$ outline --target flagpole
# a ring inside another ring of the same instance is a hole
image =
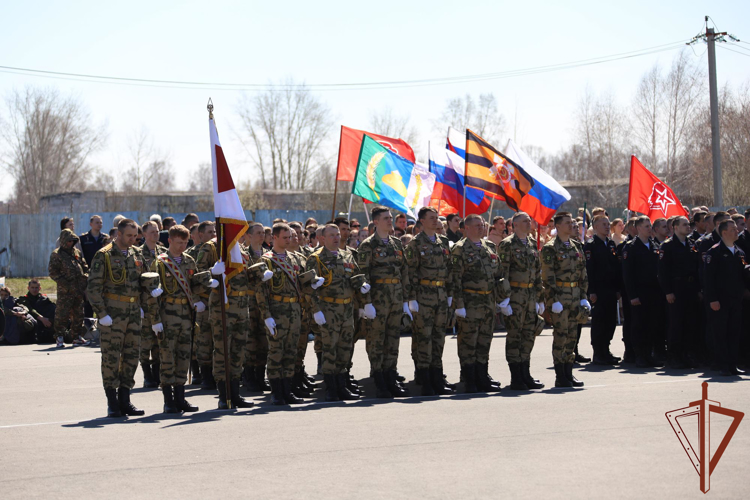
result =
[[[351,212],[352,208],[353,196],[354,196],[352,192],[350,195],[350,199],[348,207],[347,218],[347,220],[350,220]]]
[[[218,275],[219,286],[216,290],[220,290],[220,305],[221,317],[222,337],[224,352],[224,373],[226,392],[226,403],[228,408],[232,409],[231,395],[229,354],[228,345],[226,321],[226,313],[225,296],[226,292],[224,280],[225,273]],[[215,223],[217,231],[217,242],[219,246],[219,260],[223,262],[225,261],[224,255],[223,226],[220,222],[220,218],[216,218]]]
[[[365,202],[364,198],[360,198],[362,199],[363,206],[367,220],[368,224],[369,225],[371,221],[370,219],[370,215]]]
[[[495,198],[493,196],[492,198],[490,208],[488,216],[488,225],[487,234],[486,236],[488,237],[490,228],[492,216]]]

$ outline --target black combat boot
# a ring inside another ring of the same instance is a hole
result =
[[[446,382],[442,368],[438,367],[431,367],[427,370],[430,376],[430,380],[433,390],[436,395],[448,395],[452,394],[456,391],[448,386]]]
[[[164,386],[162,388],[164,403],[163,412],[166,414],[173,414],[180,413],[175,404],[173,397],[172,386]]]
[[[151,371],[152,377],[156,385],[155,387],[159,387],[161,385],[160,376],[160,362],[161,361],[157,360],[152,362],[151,367]]]
[[[513,390],[525,391],[529,389],[529,387],[525,382],[523,375],[523,368],[522,363],[509,363],[509,367],[511,374],[511,382],[509,388]]]
[[[544,384],[538,380],[533,378],[530,373],[530,360],[526,360],[526,361],[522,363],[522,372],[523,380],[526,385],[529,389],[540,389],[544,388]]]
[[[467,364],[461,366],[461,378],[464,383],[464,389],[466,393],[477,393],[478,389],[476,383],[476,369],[474,364]]]
[[[284,394],[283,383],[281,378],[276,378],[274,379],[269,379],[270,385],[271,385],[272,397],[271,401],[273,405],[280,406],[289,404],[285,401]]]
[[[317,364],[317,375],[322,375],[322,352],[316,352]]]
[[[377,370],[379,371],[374,371],[372,375],[373,377],[376,389],[376,397],[383,399],[391,399],[394,397],[388,389],[387,385],[383,371]]]
[[[499,381],[494,380],[488,372],[488,363],[485,363],[481,365],[484,372],[484,373],[489,381],[490,385],[496,387],[497,389],[501,389],[501,385]]]
[[[336,386],[338,398],[343,401],[356,400],[360,399],[358,395],[354,394],[348,389],[347,384],[348,375],[346,372],[335,375],[336,379]]]
[[[403,397],[408,396],[408,391],[401,386],[398,379],[398,375],[396,370],[389,370],[384,373],[386,381],[386,386],[389,392],[395,397]]]
[[[212,369],[212,365],[204,365],[200,367],[203,380],[201,386],[201,390],[216,390],[216,382],[213,376]]]
[[[424,396],[435,396],[435,391],[431,382],[431,380],[429,368],[417,368],[417,372],[418,378],[421,382],[421,388],[422,386],[421,395]]]
[[[310,376],[306,371],[304,364],[303,363],[302,370],[304,378],[307,383],[306,385],[313,385],[314,387],[315,381],[314,377]]]
[[[218,392],[219,396],[218,407],[219,410],[228,410],[229,406],[227,398],[227,393],[226,382],[223,380],[218,380],[216,385]]]
[[[303,379],[303,374],[301,369],[297,369],[292,379],[292,390],[293,394],[299,398],[307,398],[311,397],[312,393],[308,390],[304,384]]]
[[[571,383],[573,387],[580,387],[585,386],[583,382],[578,380],[573,374],[572,369],[573,371],[573,363],[565,363],[564,368],[564,373],[567,378]]]
[[[243,386],[250,392],[263,392],[262,388],[257,379],[255,368],[247,366],[243,370],[242,378]]]
[[[185,385],[174,385],[174,406],[179,410],[185,412],[196,412],[200,409],[198,407],[190,404],[185,398]]]
[[[140,416],[145,415],[145,411],[137,408],[130,402],[130,389],[124,387],[120,387],[118,391],[118,397],[120,408],[121,414],[129,416]]]
[[[304,403],[303,399],[296,396],[293,392],[293,381],[291,377],[287,377],[282,379],[282,383],[284,400],[289,404],[297,404]]]
[[[416,384],[421,386],[423,383],[422,377],[422,373],[418,367],[417,364],[416,359],[413,359],[414,365],[414,380]]]
[[[254,403],[246,400],[241,396],[240,391],[240,379],[234,379],[230,381],[231,398],[230,396],[233,408],[249,408],[254,406]]]
[[[494,383],[488,373],[488,364],[480,363],[475,363],[475,374],[476,386],[480,392],[500,392],[501,390],[499,383],[492,384]]]
[[[325,392],[325,401],[332,402],[339,401],[336,385],[336,376],[333,374],[324,374]]]
[[[561,363],[555,363],[554,366],[556,377],[555,383],[555,387],[560,388],[567,388],[574,387],[572,383],[567,377],[565,373],[565,365]]]
[[[190,368],[192,375],[192,381],[191,385],[202,385],[203,379],[200,373],[200,368],[198,364],[197,360],[192,360],[190,364]]]
[[[395,369],[394,368],[395,377],[398,382],[401,383],[405,382],[405,377],[399,374],[399,372]]]
[[[144,377],[143,388],[152,388],[157,387],[152,375],[150,361],[145,363],[141,363],[141,367],[143,372]]]
[[[255,378],[262,392],[267,392],[272,391],[272,388],[268,381],[266,381],[265,374],[266,370],[265,366],[254,367],[255,373]]]
[[[117,390],[113,388],[105,388],[105,392],[107,399],[107,407],[108,405],[107,416],[110,418],[114,418],[122,416],[120,409],[117,392]]]
[[[362,396],[362,391],[359,386],[356,380],[350,373],[347,369],[345,378],[347,388],[351,393],[357,396]]]

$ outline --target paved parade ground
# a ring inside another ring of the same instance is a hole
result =
[[[410,398],[388,401],[370,399],[344,403],[313,403],[280,409],[269,404],[269,396],[253,397],[257,407],[237,412],[217,412],[215,394],[188,388],[188,398],[202,410],[188,416],[163,416],[161,392],[136,388],[131,399],[147,415],[128,419],[107,419],[98,346],[58,349],[53,346],[0,347],[0,498],[565,498],[701,498],[699,478],[665,417],[666,411],[682,408],[701,398],[701,381],[709,380],[708,398],[732,409],[750,413],[750,377],[721,379],[698,372],[671,372],[585,366],[576,373],[587,386],[581,390],[555,389],[551,358],[551,328],[538,337],[532,358],[532,374],[548,386],[534,393],[515,393],[505,388],[500,394]],[[750,420],[744,419],[712,475],[710,498],[746,498],[750,464]],[[489,372],[505,386],[510,374],[504,360],[504,333],[495,333]],[[457,381],[459,371],[455,338],[447,338],[444,360],[450,382]],[[356,344],[353,374],[360,380],[369,372],[364,342]],[[413,379],[409,337],[402,337],[399,370],[409,380]],[[728,427],[729,418],[712,414],[711,437],[714,450]],[[685,433],[697,447],[697,417]],[[581,341],[582,353],[591,356],[586,327]],[[307,358],[308,372],[315,366],[311,343]],[[143,383],[140,368],[136,378],[138,388]],[[371,396],[375,390],[367,380],[366,389]],[[409,382],[411,392],[418,395],[418,388]]]

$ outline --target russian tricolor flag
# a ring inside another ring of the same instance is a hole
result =
[[[451,140],[449,135],[447,149],[431,146],[428,153],[430,172],[434,173],[436,177],[430,205],[438,210],[440,215],[446,215],[457,212],[462,218],[469,214],[481,214],[487,211],[491,201],[485,198],[484,192],[470,188],[466,188],[466,214],[463,213],[464,177],[465,159],[454,150],[450,150]],[[459,143],[461,154],[465,155],[463,145]]]

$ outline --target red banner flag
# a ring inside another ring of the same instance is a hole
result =
[[[633,155],[631,159],[630,182],[629,186],[628,209],[642,213],[648,216],[652,222],[659,218],[668,218],[674,216],[688,216],[688,212],[683,207],[680,201],[671,189],[650,171]]]
[[[415,156],[413,151],[409,144],[402,140],[388,137],[343,126],[342,125],[341,131],[337,170],[336,181],[354,181],[360,151],[363,138],[365,134],[372,138],[383,146],[413,163],[416,162]]]

